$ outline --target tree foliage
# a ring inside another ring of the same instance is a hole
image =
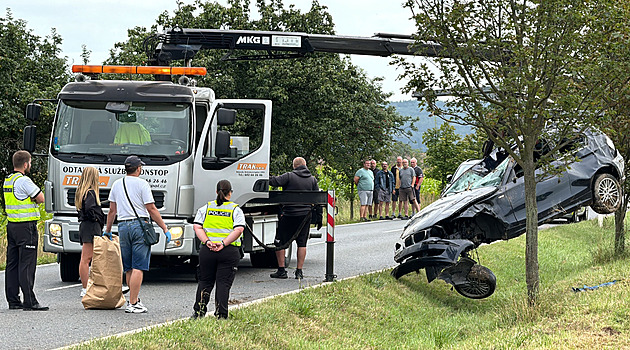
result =
[[[627,9],[624,2],[610,1],[578,0],[512,1],[410,0],[405,4],[412,11],[418,27],[416,46],[429,41],[441,45],[436,60],[438,71],[428,64],[415,65],[400,59],[410,83],[407,89],[423,91],[429,110],[444,119],[474,126],[484,131],[495,144],[506,149],[523,169],[527,215],[526,234],[526,275],[529,304],[534,304],[538,293],[537,216],[535,168],[540,165],[551,163],[564,142],[589,125],[601,123],[599,117],[605,108],[600,98],[628,81],[628,72],[608,71],[601,69],[619,64],[617,52],[626,41],[619,33],[625,31],[628,22]],[[538,163],[534,163],[534,153],[537,141],[543,138],[550,141],[553,147]],[[441,108],[435,104],[436,96],[433,90],[446,90],[456,97]]]
[[[13,18],[11,11],[7,10],[5,17],[0,19],[0,115],[2,119],[0,126],[0,135],[2,135],[2,143],[0,149],[0,172],[3,176],[12,171],[11,157],[14,152],[22,148],[22,137],[23,129],[27,122],[24,116],[25,106],[37,98],[54,98],[63,85],[68,81],[69,77],[65,58],[60,56],[62,39],[53,28],[50,35],[44,38],[34,35],[23,20]],[[37,150],[41,152],[47,148],[52,125],[54,108],[44,108],[42,112],[41,119],[36,123],[38,130]],[[33,172],[37,182],[41,183],[46,175],[45,161],[38,158],[33,158]]]
[[[481,155],[481,150],[478,133],[470,134],[463,137],[456,133],[454,127],[446,122],[437,127],[429,129],[423,134],[423,141],[427,148],[425,162],[425,176],[427,176],[440,181],[442,189],[446,183],[448,175],[452,175],[460,164],[464,161],[470,159],[480,159]]]
[[[273,101],[271,168],[273,173],[290,170],[292,157],[304,156],[312,168],[318,163],[324,163],[343,173],[349,182],[363,157],[385,157],[396,136],[406,135],[414,129],[403,129],[403,125],[413,118],[400,116],[386,101],[388,95],[382,92],[379,79],[370,80],[360,68],[351,64],[348,58],[335,54],[315,54],[301,59],[261,61],[223,61],[219,59],[228,52],[221,50],[199,52],[194,59],[192,65],[207,67],[209,75],[198,79],[198,85],[212,87],[218,98],[252,98],[269,99]],[[197,1],[192,4],[180,6],[173,16],[163,12],[149,32],[145,28],[137,27],[128,31],[128,41],[117,43],[111,53],[108,63],[125,64],[143,64],[144,40],[159,27],[280,31],[334,34],[334,24],[325,7],[314,1],[309,11],[303,13],[290,5],[286,9],[280,0],[256,2],[260,18],[252,19],[247,0],[230,0],[227,7],[211,2]],[[248,53],[237,51],[236,55]]]

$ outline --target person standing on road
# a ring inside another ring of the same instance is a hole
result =
[[[240,238],[246,225],[244,214],[237,204],[230,201],[233,192],[231,184],[228,180],[222,180],[217,183],[216,200],[210,202],[198,209],[193,225],[196,236],[202,243],[199,253],[199,265],[198,284],[192,319],[196,319],[205,316],[211,292],[216,283],[215,300],[215,317],[222,319],[228,319],[228,303],[230,290],[233,283],[241,256],[240,248],[241,244]]]
[[[417,165],[417,160],[415,157],[410,159],[410,167],[414,169],[415,175],[414,193],[415,197],[415,202],[413,206],[413,213],[420,212],[420,188],[423,181],[423,177],[424,177],[422,169]]]
[[[373,201],[373,205],[369,207],[370,213],[370,218],[374,218],[375,219],[377,218],[377,214],[379,210],[379,204],[378,191],[376,185],[376,181],[377,175],[380,170],[377,168],[377,164],[376,160],[372,159],[371,158],[370,165],[370,169],[373,173],[374,178]]]
[[[392,196],[392,218],[396,218],[396,208],[398,202],[398,218],[402,219],[401,210],[401,203],[399,203],[400,181],[399,171],[403,166],[403,160],[401,156],[396,157],[396,164],[392,166],[391,171],[394,176],[395,183],[395,187]]]
[[[8,221],[6,229],[7,235],[6,269],[5,276],[5,291],[9,309],[21,309],[25,311],[47,311],[48,307],[40,305],[33,292],[37,260],[37,250],[39,238],[37,227],[37,223],[40,217],[38,204],[44,203],[44,193],[25,175],[31,171],[31,156],[29,152],[21,150],[14,153],[12,160],[14,172],[5,179],[3,187],[5,206]],[[20,300],[19,290],[22,291],[23,301]]]
[[[308,204],[294,204],[282,206],[282,214],[279,220],[274,243],[277,247],[276,254],[278,265],[278,270],[270,275],[271,278],[277,278],[284,279],[288,278],[285,266],[285,250],[283,247],[291,243],[292,238],[296,236],[295,240],[298,248],[297,253],[297,267],[295,273],[295,279],[303,279],[303,266],[306,254],[306,244],[308,239],[311,219],[311,214],[312,206]],[[285,190],[314,191],[319,191],[317,180],[312,175],[306,165],[305,159],[301,157],[296,157],[293,161],[293,171],[285,173],[279,176],[270,176],[270,185],[276,187],[281,187]]]
[[[146,180],[139,178],[144,164],[138,156],[132,155],[125,159],[126,176],[114,182],[109,195],[110,206],[107,218],[107,225],[104,235],[111,237],[111,230],[114,220],[118,216],[118,232],[120,239],[121,256],[126,279],[130,294],[128,304],[124,312],[131,313],[144,313],[148,310],[141,302],[138,296],[143,279],[143,272],[149,270],[151,247],[144,242],[144,231],[137,217],[146,222],[150,222],[149,218],[153,219],[163,231],[166,237],[166,244],[172,238],[157,208],[149,185]]]
[[[388,170],[388,166],[387,162],[383,161],[381,165],[382,165],[382,170],[377,173],[376,184],[376,188],[378,189],[379,203],[380,201],[379,210],[379,220],[387,219],[388,220],[390,219],[389,214],[389,206],[391,199],[392,194],[394,187],[394,177],[392,173]],[[385,206],[385,213],[386,215],[384,219],[382,215],[383,207],[383,203]]]
[[[409,201],[413,207],[415,200],[415,196],[413,190],[415,183],[415,170],[409,167],[409,162],[407,159],[403,159],[403,168],[399,170],[400,184],[400,195],[399,199],[400,199],[399,207],[404,205],[404,212],[405,216],[401,219],[408,220],[409,218],[408,213],[408,203]]]
[[[365,160],[363,168],[359,169],[355,174],[354,178],[354,182],[357,186],[357,189],[360,201],[360,221],[363,222],[369,221],[366,217],[368,209],[368,206],[372,204],[372,200],[374,185],[374,175],[370,168],[371,160]]]
[[[99,174],[96,168],[89,166],[84,168],[79,182],[75,196],[75,205],[78,212],[79,230],[79,239],[82,249],[79,267],[79,274],[82,284],[81,297],[85,296],[88,280],[90,263],[93,256],[93,248],[94,236],[100,236],[102,232],[105,222],[105,217],[100,205],[99,192]]]

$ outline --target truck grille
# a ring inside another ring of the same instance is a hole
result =
[[[164,206],[164,200],[165,196],[164,192],[158,191],[152,191],[153,199],[154,197],[156,207],[159,209]],[[108,208],[110,204],[102,204],[107,200],[109,196],[110,190],[108,189],[99,189],[99,196],[101,203],[101,207]],[[75,206],[75,200],[76,188],[69,188],[67,194],[67,202],[69,206]]]

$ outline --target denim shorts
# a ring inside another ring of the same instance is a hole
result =
[[[151,250],[151,246],[145,244],[143,236],[144,234],[142,228],[137,220],[132,221],[118,222],[118,229],[123,266],[123,270],[126,272],[133,269],[148,271],[149,269]]]

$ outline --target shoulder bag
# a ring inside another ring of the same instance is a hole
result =
[[[159,240],[159,234],[155,230],[152,223],[149,217],[149,221],[147,222],[141,219],[138,215],[131,201],[127,191],[125,183],[125,179],[123,177],[123,185],[125,193],[133,211],[143,230],[143,236],[145,244],[150,246],[156,244]]]

